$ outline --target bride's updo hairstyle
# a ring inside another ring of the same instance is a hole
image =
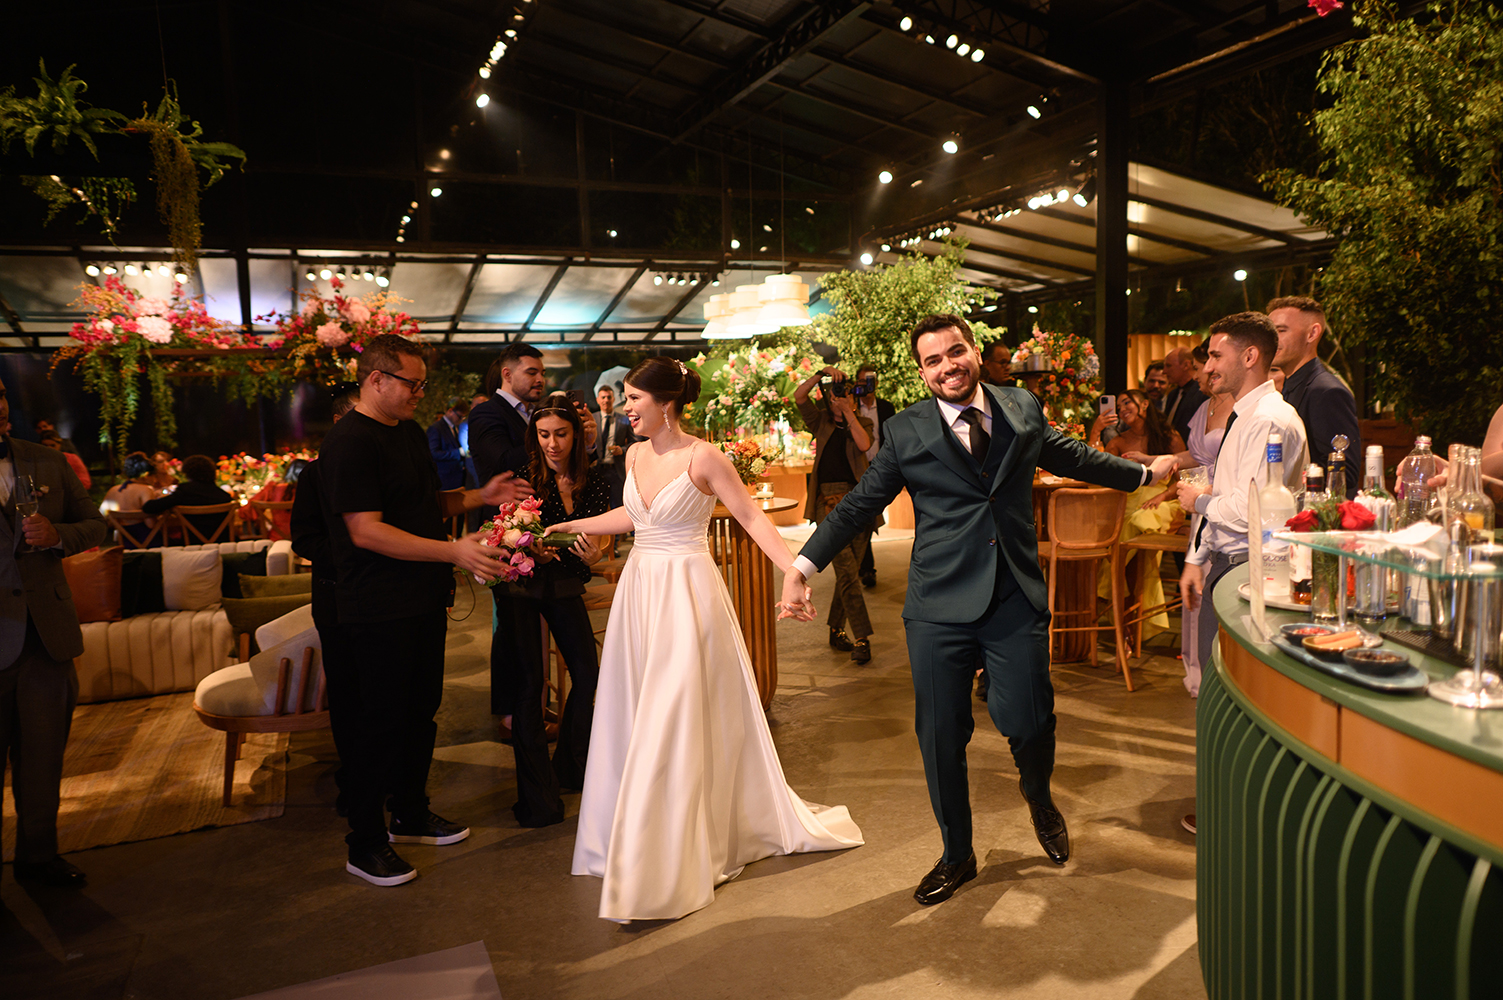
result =
[[[624,378],[624,382],[648,393],[659,404],[673,404],[675,412],[681,414],[684,407],[698,399],[701,387],[700,375],[681,362],[670,358],[657,356],[647,358],[632,368]]]

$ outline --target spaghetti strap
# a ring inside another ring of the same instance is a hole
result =
[[[685,475],[690,475],[692,471],[693,458],[700,440],[696,439],[691,444],[689,456],[685,471]]]

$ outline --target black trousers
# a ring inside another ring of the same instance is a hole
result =
[[[8,755],[18,823],[14,858],[22,863],[43,863],[58,855],[57,824],[64,753],[80,688],[73,663],[51,660],[33,624],[28,620],[22,651],[15,665],[0,671],[0,779],[3,779],[5,760]]]
[[[522,826],[544,826],[564,820],[561,788],[580,789],[583,785],[599,671],[598,657],[589,616],[581,596],[538,600],[495,592],[497,626],[492,643],[492,712],[498,715],[511,715],[512,745],[516,764],[518,797],[512,811]],[[546,620],[570,673],[572,688],[561,720],[556,748],[550,765],[542,704],[546,672],[540,625]]]
[[[352,851],[373,849],[388,841],[382,796],[391,793],[393,819],[420,824],[427,816],[426,784],[437,736],[436,714],[442,699],[445,642],[448,618],[441,609],[414,616],[376,623],[335,625],[336,646],[332,657],[326,647],[324,657],[332,725],[341,760],[351,832],[346,839]]]
[[[916,701],[915,729],[920,745],[932,807],[943,834],[945,863],[963,862],[973,849],[966,749],[974,730],[970,688],[979,659],[984,664],[988,679],[987,709],[994,724],[1007,738],[1027,796],[1040,803],[1052,803],[1049,787],[1056,752],[1054,696],[1049,670],[1048,633],[1049,612],[1036,610],[1019,588],[993,601],[985,614],[973,623],[952,624],[905,620]]]

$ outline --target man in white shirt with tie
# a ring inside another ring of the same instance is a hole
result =
[[[1213,322],[1205,367],[1213,393],[1231,392],[1234,404],[1215,463],[1210,487],[1195,487],[1181,481],[1177,495],[1182,507],[1205,516],[1188,552],[1180,586],[1188,612],[1198,612],[1200,664],[1209,664],[1218,629],[1210,597],[1214,586],[1230,569],[1248,561],[1248,491],[1250,481],[1259,489],[1266,485],[1268,436],[1273,432],[1281,433],[1285,485],[1297,493],[1308,458],[1305,428],[1298,414],[1275,389],[1268,372],[1278,347],[1278,332],[1266,314],[1244,311]]]
[[[921,321],[910,335],[911,351],[934,398],[912,405],[883,423],[884,439],[866,473],[815,531],[784,578],[783,606],[791,613],[812,613],[805,580],[823,567],[905,487],[913,498],[917,525],[903,614],[916,699],[916,728],[932,805],[944,841],[944,853],[913,894],[921,905],[940,903],[976,874],[965,750],[974,729],[970,699],[971,681],[980,658],[988,674],[988,711],[996,727],[1008,738],[1037,838],[1050,860],[1061,865],[1070,857],[1069,833],[1050,791],[1055,745],[1053,690],[1049,672],[1047,587],[1039,566],[1031,497],[1036,468],[1126,491],[1163,479],[1174,468],[1174,456],[1160,456],[1148,467],[1097,451],[1051,428],[1036,397],[1023,388],[981,385],[980,356],[968,324],[956,315],[933,315]]]

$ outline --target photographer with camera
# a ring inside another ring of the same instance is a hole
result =
[[[795,388],[794,400],[807,428],[815,437],[815,466],[809,477],[805,517],[818,523],[822,521],[854,487],[868,466],[867,450],[873,446],[873,422],[857,413],[846,374],[828,365]],[[870,533],[860,533],[832,559],[837,579],[829,613],[830,645],[837,650],[850,651],[852,661],[864,664],[871,660],[869,637],[872,631],[859,580],[859,566],[869,542]],[[811,401],[810,394],[818,383],[820,390],[820,405]]]

